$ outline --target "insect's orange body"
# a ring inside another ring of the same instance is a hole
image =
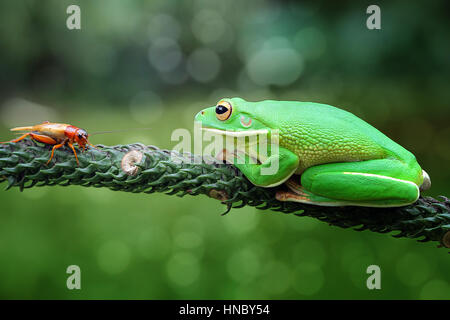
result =
[[[73,143],[77,143],[84,151],[87,145],[91,145],[88,140],[88,133],[83,129],[67,124],[44,122],[34,126],[20,127],[12,128],[11,131],[29,131],[18,138],[10,141],[15,143],[29,136],[36,141],[51,145],[53,146],[50,158],[47,163],[47,164],[52,160],[55,149],[60,148],[66,144],[73,150],[77,163],[79,164],[78,158]]]

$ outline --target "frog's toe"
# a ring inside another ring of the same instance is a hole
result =
[[[294,202],[313,205],[326,206],[344,206],[349,205],[348,203],[314,195],[309,195],[305,193],[299,194],[297,189],[296,192],[284,191],[277,191],[275,197],[278,201],[287,202]]]
[[[309,203],[311,202],[310,198],[306,197],[308,196],[303,196],[292,192],[286,191],[278,191],[275,196],[278,201],[288,202],[288,201],[292,202]]]
[[[235,157],[235,155],[224,148],[225,149],[220,150],[215,156],[215,158],[219,160],[229,164],[233,164],[233,161]]]
[[[300,195],[298,196],[308,197],[309,193],[306,191],[302,185],[295,181],[299,179],[291,178],[285,182],[285,184],[290,190],[292,192],[295,194]]]
[[[276,192],[276,199],[280,201],[287,202],[295,202],[314,205],[325,206],[343,206],[348,205],[347,203],[342,201],[331,199],[321,196],[315,194],[307,190],[300,184],[296,182],[299,179],[292,178],[285,182],[285,184],[289,189],[289,191],[280,191]]]

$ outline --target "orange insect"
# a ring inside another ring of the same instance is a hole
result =
[[[79,164],[77,154],[73,145],[73,143],[77,143],[84,151],[87,144],[95,148],[88,140],[88,134],[85,130],[68,124],[52,123],[46,121],[41,124],[33,126],[11,128],[11,131],[30,131],[16,139],[9,141],[15,143],[20,141],[29,136],[36,141],[51,145],[53,146],[50,158],[46,164],[50,163],[54,155],[55,150],[67,144],[72,150],[75,156],[78,166]]]

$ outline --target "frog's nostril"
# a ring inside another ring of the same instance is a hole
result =
[[[201,111],[201,115],[204,115],[204,111]]]

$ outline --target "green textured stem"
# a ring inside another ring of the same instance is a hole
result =
[[[18,186],[21,190],[37,186],[70,185],[80,185],[88,187],[105,187],[112,190],[139,193],[163,192],[172,195],[183,196],[187,194],[194,195],[204,194],[220,200],[231,208],[238,208],[248,205],[263,209],[269,209],[286,213],[293,213],[299,216],[309,216],[342,228],[352,228],[357,231],[366,230],[382,233],[397,231],[393,236],[415,238],[419,241],[436,241],[445,246],[450,248],[450,200],[443,196],[441,201],[428,197],[420,198],[417,202],[409,206],[397,208],[333,207],[313,206],[290,202],[280,202],[275,199],[276,188],[263,188],[254,186],[234,167],[211,158],[203,158],[190,154],[181,155],[172,151],[162,150],[156,147],[137,144],[110,146],[97,145],[98,149],[90,148],[85,152],[78,152],[80,164],[78,167],[72,152],[69,148],[58,149],[51,163],[46,165],[50,155],[51,146],[38,144],[27,139],[18,143],[0,144],[0,182],[7,181],[7,189]]]

